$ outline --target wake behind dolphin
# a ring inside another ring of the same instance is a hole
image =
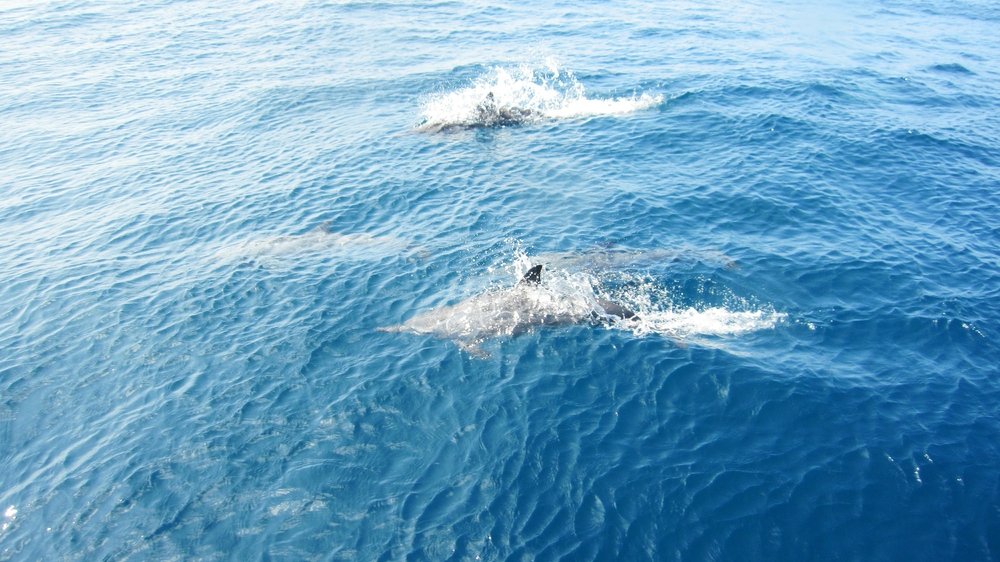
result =
[[[634,319],[635,314],[623,306],[597,297],[592,290],[587,292],[562,290],[558,287],[543,284],[541,276],[543,265],[535,265],[512,287],[480,294],[454,305],[435,309],[416,316],[400,325],[376,328],[384,332],[407,332],[452,340],[462,349],[474,356],[483,358],[489,355],[479,346],[485,341],[501,337],[515,337],[539,327],[553,327],[578,324],[610,324],[616,319]]]

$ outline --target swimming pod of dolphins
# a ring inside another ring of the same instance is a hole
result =
[[[378,327],[377,331],[394,333],[405,332],[451,340],[473,357],[487,357],[480,344],[497,338],[517,336],[537,328],[585,324],[610,326],[620,322],[639,321],[638,316],[625,306],[597,297],[590,286],[570,290],[543,282],[542,272],[546,264],[563,271],[604,269],[635,261],[676,259],[676,254],[649,252],[598,251],[579,254],[554,254],[541,258],[514,286],[484,292],[457,303],[423,312],[398,325]],[[246,242],[219,252],[222,257],[244,260],[257,257],[296,254],[312,251],[359,247],[380,250],[413,248],[400,240],[363,234],[337,234],[332,231],[328,220],[317,228],[302,235],[270,237]],[[453,130],[515,126],[547,118],[541,111],[532,108],[501,104],[490,90],[484,98],[459,120],[446,122],[430,122],[416,128],[415,132],[445,132]]]

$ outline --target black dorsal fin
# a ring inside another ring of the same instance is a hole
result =
[[[541,272],[543,268],[543,265],[534,265],[523,277],[521,282],[531,284],[540,284],[541,280]]]

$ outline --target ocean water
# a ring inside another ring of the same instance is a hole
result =
[[[1000,15],[996,2],[944,0],[687,2],[252,2],[54,0],[0,5],[0,560],[1000,560]],[[423,315],[453,322],[442,332],[386,331]],[[600,313],[599,298],[633,310],[635,319]],[[560,321],[504,325],[537,309]],[[539,285],[517,282],[536,263],[545,265]],[[486,301],[504,303],[500,311],[475,308]]]

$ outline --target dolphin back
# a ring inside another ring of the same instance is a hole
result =
[[[627,308],[607,300],[602,299],[598,299],[598,303],[607,315],[619,318],[624,320],[627,319],[638,319],[634,312]]]

